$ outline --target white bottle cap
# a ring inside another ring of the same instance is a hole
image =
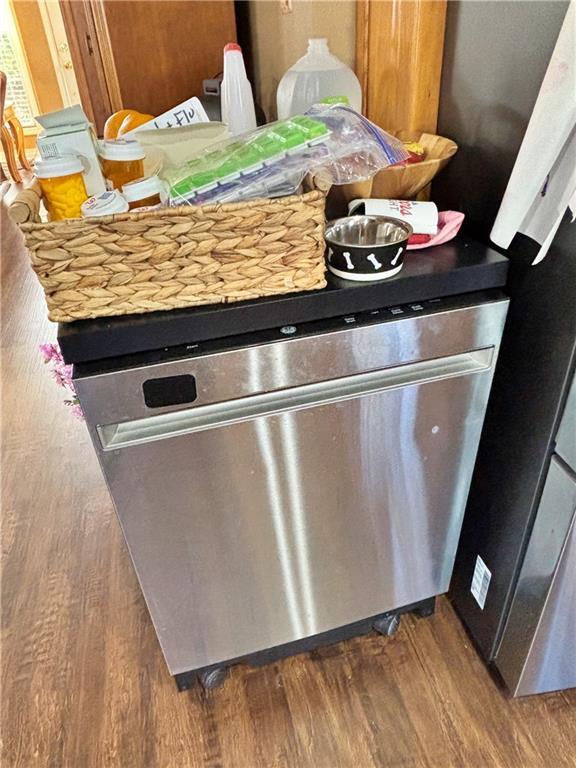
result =
[[[99,195],[91,197],[82,204],[81,209],[82,216],[87,217],[97,217],[128,212],[129,208],[128,202],[118,190],[112,190],[103,192]]]
[[[231,78],[237,78],[243,81],[247,81],[247,76],[241,47],[235,43],[228,43],[224,48],[224,59],[223,82]]]
[[[330,53],[327,38],[310,38],[308,41],[308,53]]]
[[[61,177],[84,172],[84,167],[81,158],[75,155],[62,155],[62,156],[44,159],[37,159],[34,163],[35,174],[39,178],[50,178]]]
[[[146,199],[159,194],[162,200],[166,192],[166,186],[156,174],[152,176],[138,179],[127,183],[122,186],[122,192],[125,198],[128,202],[132,202]]]
[[[106,160],[119,161],[131,161],[145,159],[145,152],[141,144],[136,139],[117,139],[115,140],[105,140],[100,143],[99,153],[102,158]]]

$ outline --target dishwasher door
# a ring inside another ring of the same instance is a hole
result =
[[[172,675],[182,673],[327,631],[447,591],[508,300],[501,299],[477,305],[252,346],[80,378],[76,386],[162,648]],[[144,402],[145,383],[166,378],[194,377],[195,400],[151,409]]]

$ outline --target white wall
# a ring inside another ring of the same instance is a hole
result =
[[[276,118],[276,89],[283,74],[295,61],[306,53],[308,37],[327,37],[332,53],[354,69],[356,25],[355,21],[356,5],[355,0],[292,0],[292,13],[283,14],[281,0],[249,0],[249,13],[255,76],[255,90],[257,99],[269,119]]]

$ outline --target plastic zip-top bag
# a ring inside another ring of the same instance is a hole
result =
[[[197,205],[212,202],[232,202],[262,197],[278,197],[297,193],[306,174],[326,171],[333,184],[347,184],[369,178],[381,169],[405,160],[409,156],[401,141],[390,135],[350,108],[340,105],[313,107],[307,114],[276,122],[216,145],[193,157],[177,168],[167,170],[164,175],[170,187],[170,205]]]

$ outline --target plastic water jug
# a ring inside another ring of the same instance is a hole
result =
[[[304,113],[313,104],[327,99],[336,100],[342,96],[354,110],[361,111],[362,96],[360,83],[352,70],[330,52],[327,38],[313,38],[308,41],[308,52],[300,59],[283,75],[277,90],[277,105],[278,119],[285,119],[291,116]]]

